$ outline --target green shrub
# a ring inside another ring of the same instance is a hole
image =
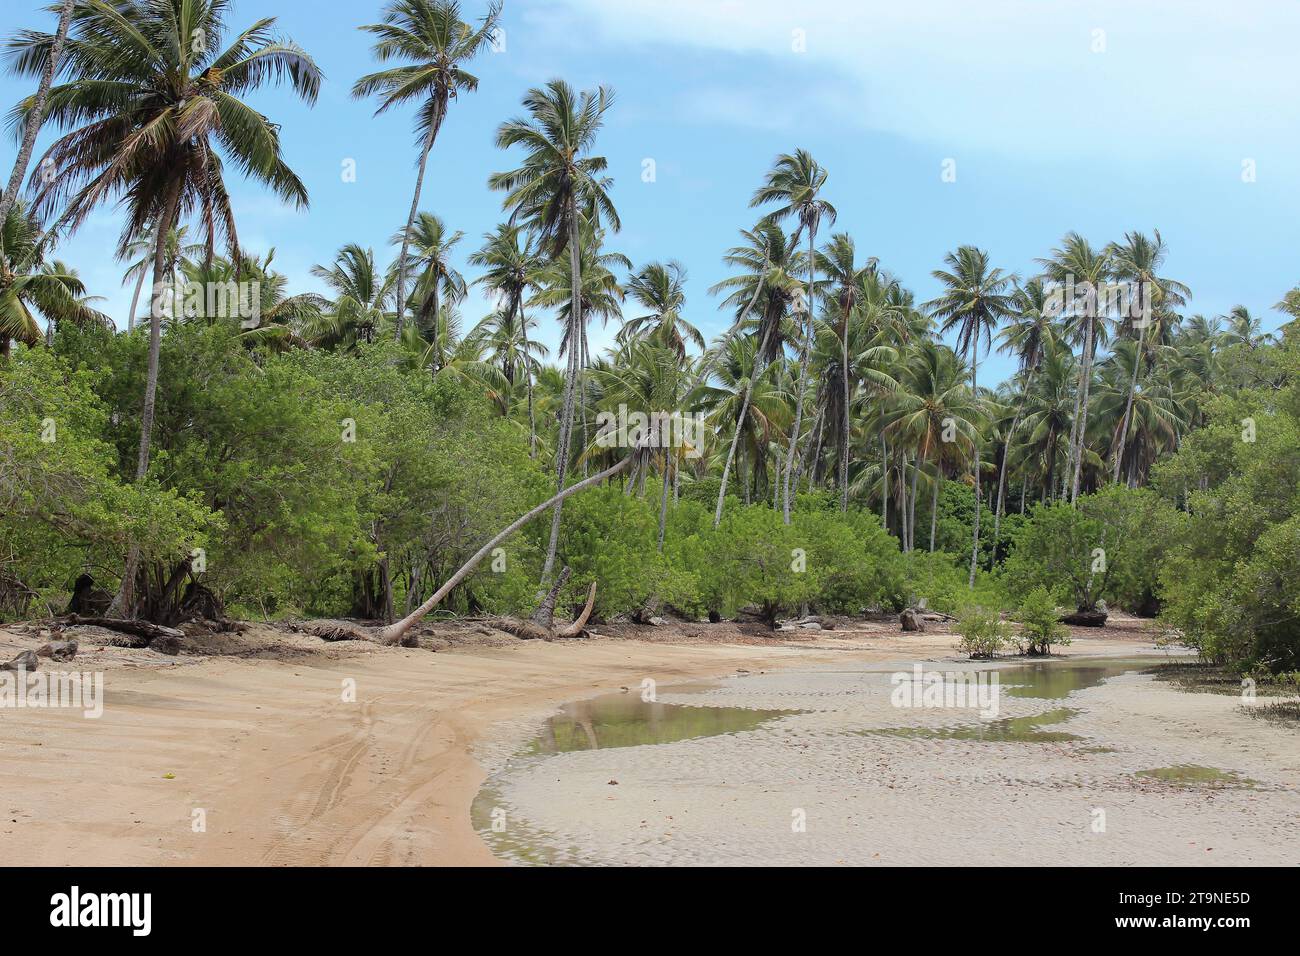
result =
[[[955,630],[962,636],[957,648],[973,658],[992,658],[1009,643],[1010,632],[1007,624],[1001,620],[1000,612],[978,605],[972,604],[966,606],[959,611]]]
[[[1015,619],[1021,626],[1022,642],[1030,654],[1048,654],[1052,645],[1068,645],[1071,641],[1068,628],[1059,621],[1055,596],[1046,587],[1038,586],[1029,591],[1020,603]]]

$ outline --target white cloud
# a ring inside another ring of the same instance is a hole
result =
[[[1226,4],[1215,0],[1100,0],[1060,3],[1037,0],[934,0],[928,2],[809,0],[796,6],[785,0],[554,0],[602,44],[666,44],[730,55],[763,57],[789,77],[789,99],[756,115],[740,92],[711,92],[719,101],[712,111],[744,125],[775,126],[803,95],[844,122],[920,139],[1030,154],[1068,149],[1076,153],[1124,153],[1130,157],[1157,155],[1174,142],[1242,149],[1242,156],[1294,142],[1295,130],[1275,117],[1289,114],[1300,88],[1290,41],[1300,27],[1300,7],[1262,0]],[[807,53],[792,52],[792,30],[805,30]],[[825,75],[840,77],[844,89],[828,91]],[[1104,39],[1105,52],[1093,52],[1098,39]]]

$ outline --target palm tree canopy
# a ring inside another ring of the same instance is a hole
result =
[[[46,110],[47,121],[66,132],[49,147],[31,180],[38,215],[63,207],[62,222],[74,229],[101,203],[120,196],[126,211],[119,249],[120,254],[174,201],[181,216],[197,212],[209,249],[223,236],[233,257],[237,255],[238,241],[221,153],[248,177],[269,187],[284,201],[304,208],[309,200],[303,183],[282,159],[278,126],[240,98],[270,82],[287,81],[297,95],[314,104],[322,73],[304,49],[274,33],[275,18],[261,18],[223,47],[229,0],[84,0],[78,3],[57,73],[68,80],[50,89]],[[7,46],[10,64],[17,73],[33,77],[43,71],[55,40],[52,34],[20,30]],[[34,97],[27,97],[11,111],[10,123],[22,123],[34,106]]]

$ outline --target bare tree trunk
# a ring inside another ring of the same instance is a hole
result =
[[[1117,483],[1119,479],[1119,474],[1125,446],[1127,441],[1127,434],[1135,393],[1139,370],[1142,362],[1141,345],[1141,335],[1139,334],[1136,351],[1134,367],[1124,413],[1119,434],[1118,450],[1115,455],[1112,480]]]
[[[571,301],[568,352],[569,364],[563,406],[559,446],[557,450],[557,491],[563,490],[568,465],[574,409],[574,396],[579,370],[578,366],[581,332],[583,324],[581,294],[581,270],[577,210],[571,207],[569,245],[571,273]],[[548,580],[554,565],[561,522],[562,496],[556,500],[547,554],[542,573],[542,584]]]
[[[159,222],[156,225],[153,283],[150,313],[150,334],[146,382],[141,421],[141,435],[137,461],[136,482],[142,481],[148,471],[150,460],[152,427],[155,413],[160,354],[161,328],[161,305],[158,298],[167,273],[166,252],[166,239],[178,210],[182,183],[178,180],[171,185]],[[132,544],[129,550],[121,584],[109,608],[110,616],[134,617],[134,587],[139,559],[138,545]]]
[[[1074,463],[1074,472],[1071,486],[1070,501],[1072,505],[1077,501],[1081,475],[1082,456],[1086,440],[1086,429],[1088,414],[1088,404],[1091,380],[1091,372],[1095,342],[1095,317],[1089,317],[1087,339],[1085,345],[1085,362],[1083,372],[1083,385],[1081,390],[1079,420],[1079,430],[1077,438],[1078,447]]]
[[[919,477],[922,459],[918,453],[913,462],[913,471],[910,495],[908,506],[908,551],[915,550],[916,503],[918,494]]]
[[[634,456],[630,455],[608,469],[563,489],[553,496],[527,512],[490,540],[463,565],[428,599],[409,615],[394,624],[379,630],[377,640],[384,644],[398,644],[408,630],[432,610],[446,595],[466,578],[474,569],[496,546],[533,519],[552,507],[556,507],[566,498],[612,477],[627,468]]]
[[[1024,407],[1024,395],[1018,404],[1016,414],[1013,418],[1012,424],[1005,438],[997,491],[995,515],[994,544],[995,550],[1000,540],[1000,523],[1003,512],[1007,467],[1010,445],[1017,429]],[[1027,395],[1030,381],[1026,380],[1025,391]]]
[[[142,269],[135,286],[128,317],[128,322],[127,331],[133,331],[135,324],[136,313],[138,301],[147,272],[147,270]]]
[[[74,4],[73,0],[63,0],[59,16],[59,23],[52,47],[39,84],[32,110],[27,117],[20,147],[6,190],[0,198],[0,224],[4,223],[16,199],[30,162],[39,130],[43,124],[49,89],[57,70],[69,28]]]
[[[929,552],[934,554],[936,542],[937,520],[940,487],[942,482],[942,469],[937,469],[932,497],[932,505]]]
[[[881,519],[883,529],[888,533],[888,503],[889,499],[888,450],[882,426],[880,433],[880,438],[882,453],[882,486]]]
[[[437,108],[435,117],[428,130],[422,148],[418,168],[417,179],[406,227],[403,234],[398,263],[398,280],[395,329],[395,339],[400,343],[404,318],[407,272],[407,263],[410,238],[418,212],[423,182],[426,172],[428,156],[436,139],[447,104],[443,100]],[[436,326],[437,318],[436,313],[434,317],[436,341]]]
[[[666,518],[670,484],[669,475],[669,448],[664,447],[664,464],[661,485],[661,496],[659,512],[658,527],[657,549],[659,553],[663,552],[665,537]]]
[[[800,377],[796,403],[796,412],[791,435],[784,473],[783,510],[783,520],[785,525],[791,524],[791,482],[795,460],[795,450],[800,434],[805,396],[808,376],[807,369],[814,331],[814,309],[815,259],[814,253],[815,235],[815,227],[809,226],[809,275],[807,301],[807,327],[802,337],[799,361]]]
[[[974,473],[975,509],[973,525],[973,541],[968,586],[973,589],[975,580],[978,555],[981,509],[981,487],[980,483],[981,457],[980,438],[977,431],[975,438],[975,466]],[[977,369],[978,361],[978,340],[979,330],[978,326],[972,339],[973,355],[971,368],[972,390],[972,399],[978,403]]]
[[[763,368],[763,356],[770,338],[771,330],[770,326],[764,330],[764,335],[756,353],[750,379],[744,390],[741,408],[725,462],[716,506],[713,527],[718,527],[721,519],[730,469],[735,458],[738,442],[741,435],[751,399],[753,384]],[[756,285],[755,291],[744,312],[736,323],[737,329],[748,318],[764,285],[762,278]]]
[[[530,358],[525,315],[523,301],[521,292],[516,308],[520,323],[524,357],[524,368],[526,379],[527,402],[530,431],[530,458],[535,459],[537,451],[536,446],[537,442],[533,388],[533,376]]]
[[[850,433],[850,406],[851,398],[848,351],[849,317],[847,311],[844,316],[844,323],[842,339],[843,416],[843,425],[841,439],[840,483],[841,487],[841,512],[847,512]]]

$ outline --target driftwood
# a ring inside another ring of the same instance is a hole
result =
[[[900,615],[900,622],[902,631],[907,632],[925,632],[925,627],[921,615],[913,608],[906,608]]]
[[[35,671],[39,665],[39,661],[35,653],[30,650],[25,650],[20,652],[11,660],[4,664],[0,664],[0,671]]]
[[[36,652],[37,657],[48,657],[55,661],[67,661],[76,656],[79,646],[77,641],[60,641],[56,640],[42,645]]]
[[[1108,617],[1108,612],[1093,610],[1094,611],[1079,610],[1059,617],[1060,622],[1069,625],[1091,627],[1103,627]]]
[[[167,638],[182,639],[187,635],[181,630],[140,620],[99,617],[84,617],[77,614],[69,614],[66,621],[69,626],[84,625],[96,626],[138,637],[141,641],[128,645],[132,647],[146,647],[152,641],[158,638]]]

